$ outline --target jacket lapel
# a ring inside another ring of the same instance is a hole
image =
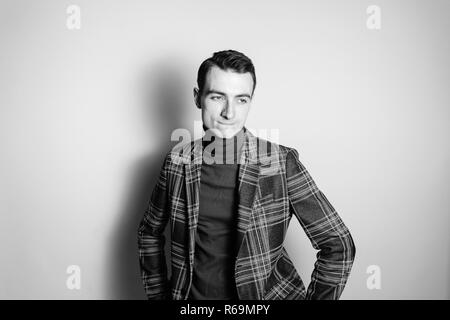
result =
[[[237,224],[238,231],[236,245],[237,253],[239,253],[246,232],[249,226],[251,218],[252,210],[255,194],[260,172],[259,168],[259,164],[257,161],[257,139],[250,131],[246,130],[246,141],[244,142],[238,176],[238,191],[239,197],[238,201]]]
[[[185,165],[186,204],[188,219],[188,241],[189,257],[190,273],[192,273],[192,268],[194,260],[195,238],[199,212],[199,197],[202,156],[202,148],[201,139],[199,139],[194,141],[190,152],[186,152],[190,157]]]

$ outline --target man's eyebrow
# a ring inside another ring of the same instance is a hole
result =
[[[215,90],[207,90],[205,94],[206,95],[213,94],[217,94],[225,96],[227,95],[223,92]],[[251,99],[251,96],[249,94],[245,94],[246,93],[242,94],[239,94],[235,96],[238,97],[246,97],[250,99]]]
[[[248,94],[240,94],[236,96],[239,97],[246,97],[250,99],[251,99],[251,96]]]

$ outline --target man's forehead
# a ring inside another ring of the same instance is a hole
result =
[[[215,66],[213,66],[209,71],[207,75],[206,80],[205,87],[206,91],[216,91],[239,94],[243,94],[245,93],[251,95],[252,91],[253,83],[253,78],[249,72],[245,73],[238,73],[232,70],[223,70]]]

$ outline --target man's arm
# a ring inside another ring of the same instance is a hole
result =
[[[168,156],[165,157],[164,163],[161,169],[157,183],[153,190],[148,206],[138,228],[138,236],[139,260],[143,285],[148,299],[170,299],[170,289],[167,277],[167,269],[164,248],[165,238],[163,233],[169,217],[167,189],[167,162]]]
[[[306,169],[299,160],[298,151],[292,148],[288,153],[286,162],[288,193],[290,204],[292,209],[315,249],[319,250],[311,278],[311,282],[307,290],[306,299],[339,299],[345,286],[351,270],[356,251],[354,243],[349,231],[333,207],[322,192],[318,188]]]

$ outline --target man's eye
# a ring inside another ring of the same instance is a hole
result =
[[[248,102],[247,99],[239,99],[239,102],[243,104],[247,103]]]
[[[218,100],[222,98],[222,96],[212,96],[211,99],[214,100]]]

